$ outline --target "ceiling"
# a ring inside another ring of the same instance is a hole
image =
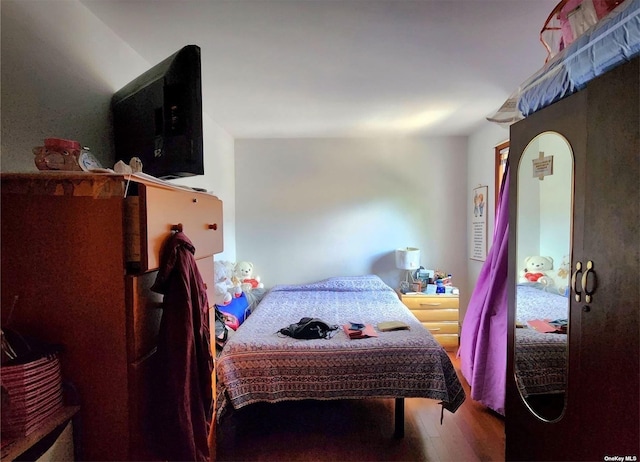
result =
[[[152,65],[188,44],[200,45],[202,52],[203,104],[208,115],[235,138],[389,136],[467,136],[482,125],[520,84],[543,65],[546,54],[539,40],[539,32],[557,0],[216,0],[149,1],[145,0],[80,0],[86,7]]]

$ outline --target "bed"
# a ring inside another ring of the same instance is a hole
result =
[[[519,284],[517,288],[517,304],[516,323],[524,327],[516,327],[515,346],[515,369],[516,381],[522,395],[526,398],[536,395],[556,394],[564,393],[566,385],[567,351],[567,333],[541,333],[527,325],[529,321],[544,319],[552,321],[557,320],[566,320],[568,315],[568,298],[554,293],[545,291],[543,287],[535,285],[527,285]]]
[[[497,112],[487,120],[494,122],[510,124],[531,114],[584,88],[589,81],[622,64],[631,60],[640,53],[640,0],[626,0],[600,20],[547,62],[544,66],[522,83]]]
[[[216,411],[218,419],[232,409],[239,409],[252,403],[310,399],[321,400],[371,398],[396,398],[396,436],[403,435],[403,398],[421,397],[439,400],[444,408],[454,413],[466,398],[448,354],[400,301],[396,293],[376,275],[331,278],[311,284],[274,286],[265,296],[249,318],[227,342],[216,362],[217,380],[217,396]],[[378,337],[351,340],[341,327],[330,339],[300,340],[277,334],[280,329],[298,321],[304,317],[319,318],[329,324],[342,325],[352,322],[376,325],[383,321],[401,321],[410,326],[409,330],[378,332]]]

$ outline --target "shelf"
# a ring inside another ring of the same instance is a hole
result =
[[[79,410],[80,406],[68,406],[63,408],[48,420],[39,428],[28,436],[15,438],[14,439],[2,437],[1,461],[9,461],[13,460],[29,449],[54,430],[58,426],[73,418]]]

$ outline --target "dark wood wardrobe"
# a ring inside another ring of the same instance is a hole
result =
[[[636,58],[593,80],[582,90],[533,114],[512,126],[510,136],[510,196],[508,353],[505,421],[506,443],[506,460],[599,460],[613,460],[606,457],[622,456],[622,460],[635,461],[640,455],[639,348],[640,273],[640,58]],[[556,132],[567,140],[573,153],[573,189],[571,243],[571,274],[576,276],[575,284],[570,284],[568,322],[567,380],[564,409],[560,418],[546,421],[535,416],[521,396],[514,377],[515,307],[517,278],[516,245],[519,233],[517,218],[519,200],[517,166],[530,141],[544,132]]]

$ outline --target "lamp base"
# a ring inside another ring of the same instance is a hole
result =
[[[405,270],[405,274],[404,281],[401,281],[399,289],[402,293],[406,293],[412,291],[420,291],[422,287],[421,286],[421,281],[414,279],[412,274],[412,270]],[[418,284],[420,284],[420,287],[413,287]]]

